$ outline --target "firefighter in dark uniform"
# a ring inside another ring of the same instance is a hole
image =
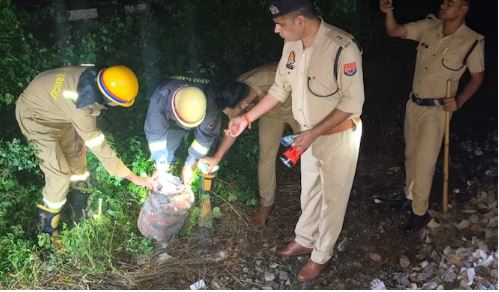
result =
[[[207,155],[213,144],[218,138],[221,126],[221,112],[216,105],[214,91],[209,81],[205,79],[175,76],[164,84],[158,87],[151,98],[144,128],[152,158],[155,164],[157,175],[170,171],[171,164],[176,160],[175,152],[189,130],[194,130],[194,140],[188,149],[188,154],[182,172],[182,179],[185,185],[189,186],[192,180],[194,169],[198,160]]]
[[[124,66],[112,66],[98,70],[92,66],[75,66],[55,69],[43,72],[34,78],[18,99],[16,105],[16,118],[22,132],[26,138],[35,144],[38,150],[37,156],[41,161],[40,166],[45,176],[45,185],[42,192],[44,201],[36,205],[41,232],[57,235],[61,211],[66,202],[67,196],[74,220],[81,216],[87,204],[89,185],[89,174],[86,161],[86,148],[90,149],[111,175],[125,178],[138,185],[153,188],[155,183],[149,178],[137,176],[119,159],[101,131],[97,128],[96,119],[107,106],[118,106],[129,107],[133,105],[138,92],[138,81],[133,71]],[[70,187],[71,191],[68,197]]]

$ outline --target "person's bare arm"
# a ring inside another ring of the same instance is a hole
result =
[[[404,25],[400,25],[396,20],[393,11],[392,1],[390,0],[380,0],[379,5],[380,9],[384,14],[385,12],[385,27],[387,32],[389,36],[405,38],[407,35],[407,31]]]
[[[470,73],[470,80],[466,85],[463,90],[456,98],[452,98],[444,99],[444,109],[451,112],[456,111],[462,107],[476,92],[481,85],[483,81],[484,77],[484,72],[479,72],[477,73]]]

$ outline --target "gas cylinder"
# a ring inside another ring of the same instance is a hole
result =
[[[148,195],[140,212],[137,222],[138,227],[141,234],[148,238],[160,241],[167,241],[178,232],[184,223],[186,216],[194,201],[194,195],[191,189],[184,187],[179,178],[168,174],[164,174],[156,178],[158,185],[158,189],[149,191]]]

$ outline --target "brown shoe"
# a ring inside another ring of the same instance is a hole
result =
[[[265,225],[272,208],[272,206],[264,207],[266,206],[259,205],[250,221],[251,224],[258,228],[263,228]]]
[[[295,241],[293,240],[285,246],[282,247],[277,250],[277,254],[282,257],[294,256],[298,255],[311,254],[313,250],[313,248],[308,248],[303,246],[299,244]]]
[[[326,266],[326,264],[319,264],[310,259],[309,259],[307,263],[302,267],[298,273],[298,280],[301,282],[307,282],[311,281],[315,279],[325,270]]]

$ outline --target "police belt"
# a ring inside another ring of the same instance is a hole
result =
[[[410,97],[411,100],[418,105],[423,106],[436,106],[443,105],[444,103],[444,98],[419,98],[417,97],[413,94],[411,94]]]
[[[357,122],[358,124],[361,120],[360,117],[355,117],[357,118],[349,119],[348,119],[344,121],[338,125],[326,132],[325,134],[333,134],[345,131],[355,127],[356,125]]]

